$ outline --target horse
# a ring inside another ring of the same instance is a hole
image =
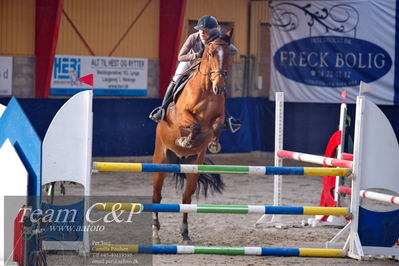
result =
[[[164,164],[186,163],[191,164],[206,164],[205,156],[207,147],[211,148],[217,146],[219,136],[225,128],[225,116],[224,112],[225,98],[224,94],[226,84],[227,70],[232,61],[229,48],[232,31],[225,33],[219,32],[206,45],[199,65],[173,105],[167,109],[165,119],[159,122],[156,129],[156,138],[153,159],[153,163]],[[223,189],[224,185],[219,174],[175,174],[175,178],[181,178],[179,182],[186,182],[182,197],[182,204],[190,204],[194,193],[199,193],[202,186],[202,192],[206,197],[208,188],[220,193]],[[161,193],[166,173],[153,173],[153,203],[161,203]],[[160,225],[157,212],[153,213],[152,235],[153,243],[160,243],[159,233]],[[181,232],[183,243],[190,243],[188,227],[188,214],[183,212],[183,219],[181,227]]]

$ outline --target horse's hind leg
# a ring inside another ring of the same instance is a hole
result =
[[[152,203],[160,203],[162,198],[161,194],[163,183],[165,177],[165,173],[154,173],[153,178],[153,194]],[[152,240],[154,244],[159,244],[160,242],[159,232],[160,228],[160,223],[158,217],[158,212],[153,212],[152,234]]]
[[[184,190],[182,203],[185,204],[191,204],[192,196],[195,192],[196,191],[198,182],[199,174],[186,174],[187,178],[186,179],[186,183],[185,190]],[[183,219],[181,227],[181,232],[183,243],[187,245],[191,244],[191,240],[189,236],[188,225],[188,213],[184,213],[183,215]],[[205,151],[199,154],[196,160],[197,164],[203,164],[203,163],[205,159]]]
[[[195,192],[196,191],[199,174],[186,174],[187,177],[186,182],[185,190],[184,190],[182,203],[185,204],[191,204],[191,198],[192,196]],[[190,244],[191,240],[189,236],[188,225],[188,213],[183,213],[183,219],[181,227],[181,232],[183,243],[187,245]]]
[[[156,172],[153,175],[153,194],[152,203],[160,203],[162,198],[161,194],[164,180],[166,173],[162,173]],[[153,163],[165,163],[166,161],[166,156],[164,152],[163,146],[158,138],[158,134],[157,133],[157,137],[153,159]],[[160,225],[158,217],[158,212],[154,212],[153,214],[152,233],[152,240],[154,244],[159,244],[160,240],[159,235]]]

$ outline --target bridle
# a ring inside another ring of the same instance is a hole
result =
[[[208,75],[211,82],[212,82],[215,80],[216,76],[220,76],[226,78],[228,73],[228,71],[227,70],[222,68],[222,64],[220,67],[220,69],[215,69],[211,70],[206,73],[201,72],[201,67],[199,66],[198,70],[200,74],[204,75]],[[212,57],[212,54],[207,51],[206,55],[208,59],[207,62],[207,69],[210,69],[209,63],[210,64],[209,58]],[[218,75],[213,75],[215,73]]]
[[[217,73],[218,76],[222,76],[222,77],[226,78],[228,73],[227,70],[223,69],[220,69],[216,70],[212,70],[209,72],[210,80],[213,82],[215,80],[215,76],[211,74],[216,73]]]

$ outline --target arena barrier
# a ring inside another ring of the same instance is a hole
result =
[[[345,257],[345,252],[341,249],[326,249],[304,248],[283,248],[261,247],[236,247],[214,246],[192,246],[170,245],[124,245],[121,244],[117,245],[95,245],[91,248],[93,252],[102,253],[121,253],[144,254],[206,254],[229,255],[275,256],[288,256],[311,257]]]
[[[351,170],[346,168],[334,168],[312,167],[284,167],[262,166],[246,166],[224,165],[205,165],[183,164],[162,164],[140,163],[126,163],[104,162],[93,162],[93,170],[105,172],[156,172],[179,173],[187,173],[198,174],[207,173],[230,174],[245,174],[268,175],[304,175],[311,176],[334,175],[347,176],[351,174]]]

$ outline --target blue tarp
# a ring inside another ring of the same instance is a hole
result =
[[[160,104],[161,99],[103,99],[95,98],[93,105],[94,118],[93,139],[93,156],[139,156],[152,155],[154,147],[156,124],[147,117],[152,109]],[[326,145],[330,137],[338,128],[340,108],[339,104],[307,103],[285,103],[284,149],[315,154],[323,154]],[[223,132],[221,137],[222,153],[232,153],[256,151],[274,151],[274,112],[275,104],[266,98],[249,98],[229,98],[227,104],[228,111],[234,116],[242,121],[242,128],[237,133]],[[52,119],[66,99],[19,99],[20,103],[36,130],[40,138],[43,138]],[[379,106],[387,116],[393,126],[397,136],[399,136],[399,106]],[[353,129],[355,113],[355,105],[348,105],[348,111],[353,120],[349,132],[353,137]],[[7,104],[9,99],[0,97],[0,103]]]
[[[399,210],[397,210],[386,212],[377,212],[366,209],[362,207],[359,207],[359,224],[358,231],[360,240],[363,246],[393,247],[396,243],[398,239],[399,235]]]

